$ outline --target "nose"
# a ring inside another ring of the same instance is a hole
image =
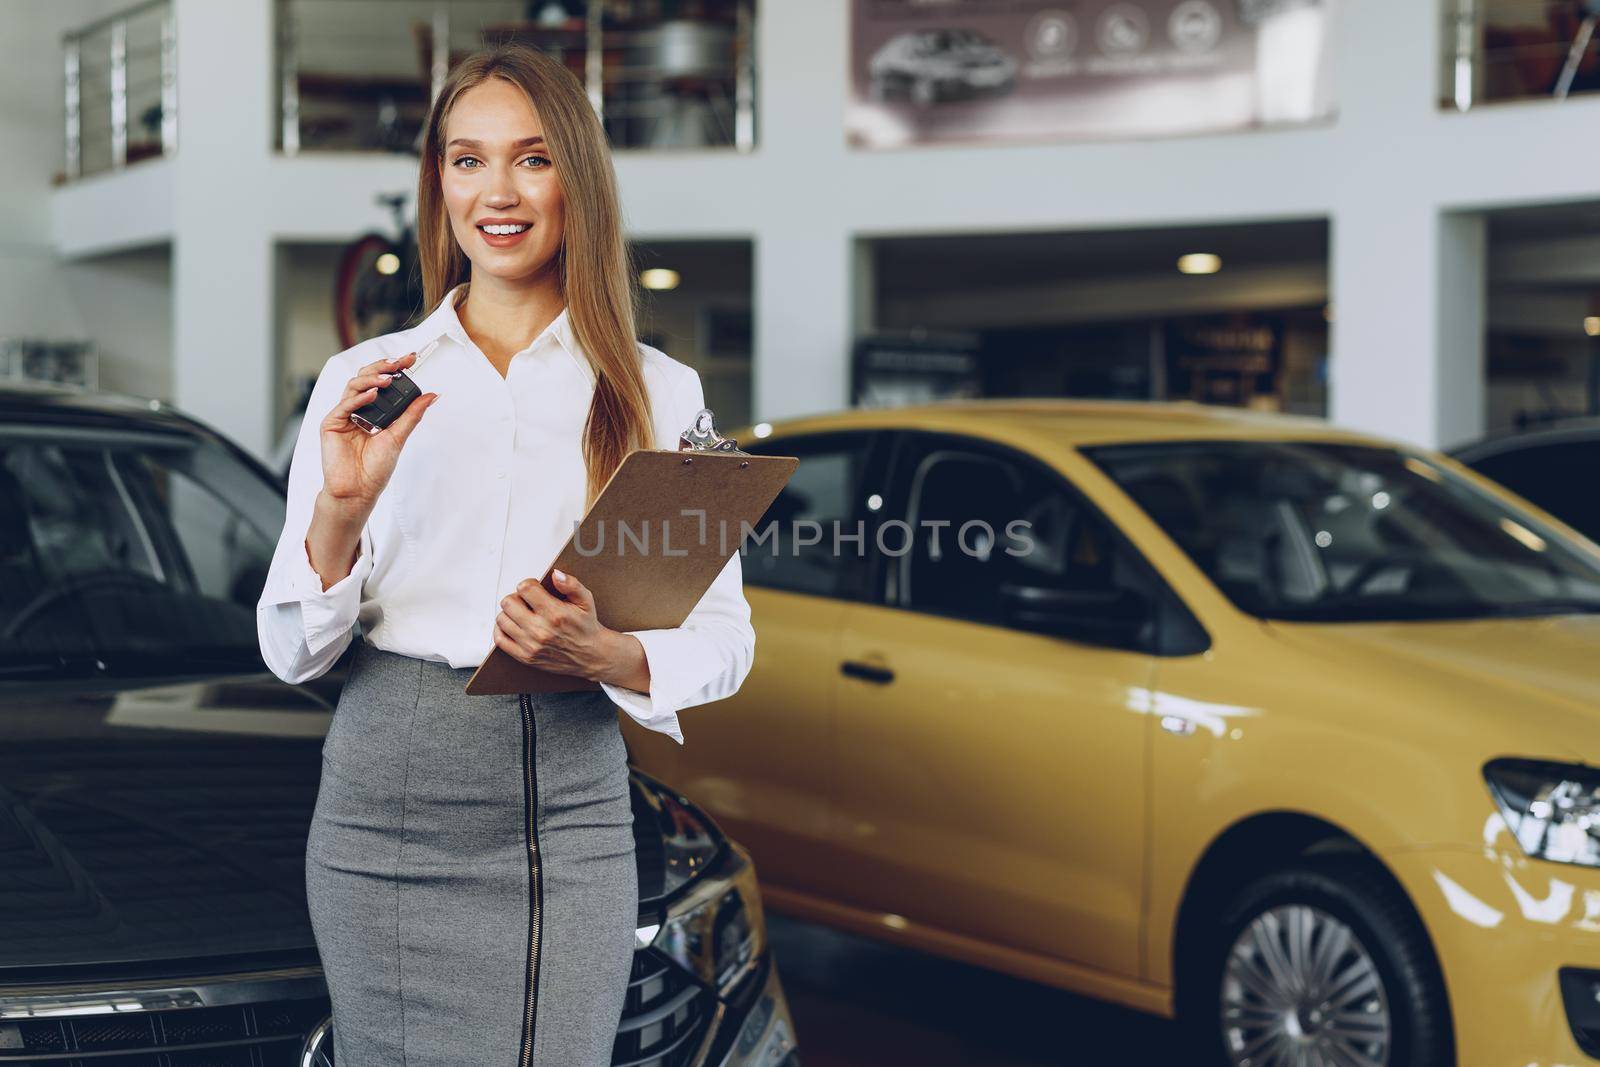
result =
[[[504,167],[494,167],[483,198],[487,205],[496,208],[505,208],[515,205],[519,199],[509,169]]]

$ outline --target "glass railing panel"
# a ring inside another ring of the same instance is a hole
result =
[[[1542,99],[1559,100],[1600,91],[1600,0],[1444,0],[1440,97],[1441,107],[1465,110],[1493,102]]]
[[[132,7],[65,34],[63,41],[63,70],[65,97],[65,172],[69,179],[106,172],[140,161],[171,154],[176,148],[176,39],[170,0],[160,0]]]
[[[315,150],[414,150],[429,104],[453,66],[482,47],[512,41],[527,43],[559,58],[582,84],[616,149],[749,148],[754,147],[754,0],[687,0],[669,5],[656,0],[547,0],[531,3],[508,0],[279,0],[279,148],[288,153]]]

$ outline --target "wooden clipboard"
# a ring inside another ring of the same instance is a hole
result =
[[[796,456],[757,456],[737,450],[731,439],[717,437],[710,427],[710,412],[704,409],[696,421],[719,446],[701,448],[693,431],[686,433],[678,450],[646,449],[632,451],[616,469],[574,533],[541,578],[542,586],[559,598],[550,572],[558,568],[575,577],[592,591],[600,624],[619,631],[679,627],[735,552],[739,550],[745,528],[754,528],[800,463]],[[543,670],[519,662],[494,645],[464,687],[468,695],[600,689],[599,682]]]

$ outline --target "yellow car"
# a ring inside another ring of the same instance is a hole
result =
[[[732,430],[742,448],[802,458],[795,476],[741,549],[758,642],[755,666],[738,695],[685,715],[686,745],[629,728],[634,762],[697,799],[753,852],[771,908],[1181,1020],[1192,1029],[1196,1062],[1268,1065],[1575,1065],[1600,1055],[1600,653],[1600,546],[1445,457],[1304,420],[1196,407],[987,399],[792,419],[762,438]]]

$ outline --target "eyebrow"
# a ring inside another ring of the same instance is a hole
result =
[[[474,139],[456,138],[447,143],[446,148],[458,145],[469,148],[482,150],[483,142]],[[520,148],[538,144],[545,144],[544,139],[540,134],[521,139],[513,143],[512,148]]]

